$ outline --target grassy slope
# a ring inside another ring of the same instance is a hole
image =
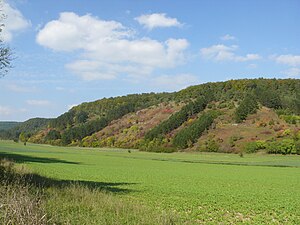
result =
[[[206,134],[202,135],[192,149],[195,150],[201,150],[201,146],[209,139],[212,139],[218,142],[219,147],[219,151],[224,152],[240,152],[245,144],[252,141],[262,141],[271,140],[272,138],[277,139],[284,136],[283,134],[285,130],[289,129],[293,132],[299,131],[299,124],[288,124],[275,113],[275,111],[266,107],[261,107],[256,113],[248,116],[246,120],[241,123],[237,124],[233,118],[234,110],[225,108],[221,110],[223,114],[216,120],[216,124],[215,129],[210,129]],[[229,141],[235,136],[238,140],[234,141],[234,145]]]
[[[234,117],[234,109],[229,109],[228,107],[219,109],[223,114],[215,121],[216,125],[214,129],[210,129],[199,138],[198,142],[193,145],[189,150],[202,150],[201,146],[204,146],[205,140],[212,139],[219,143],[219,152],[241,152],[245,144],[252,141],[256,141],[260,140],[265,141],[280,137],[283,132],[288,129],[292,131],[299,130],[298,125],[288,124],[275,113],[275,111],[266,107],[261,107],[256,114],[249,115],[243,123],[236,124]],[[121,118],[112,122],[109,126],[91,136],[85,138],[85,145],[83,146],[91,147],[93,141],[98,140],[101,146],[114,147],[109,145],[107,139],[114,138],[114,146],[125,148],[135,148],[137,143],[142,139],[145,133],[156,125],[170,116],[170,112],[175,112],[179,110],[180,106],[173,104],[160,104],[160,105],[141,110],[137,113],[128,114]],[[190,124],[198,116],[194,114],[193,118],[186,122],[178,128],[165,136],[172,138],[182,129]],[[230,143],[230,139],[234,137],[238,138],[238,140],[234,142],[234,146]],[[93,146],[98,147],[99,145]]]
[[[95,138],[99,142],[98,146],[106,146],[110,147],[110,144],[108,142],[109,138],[114,138],[114,146],[131,148],[135,148],[137,144],[143,137],[145,133],[157,125],[162,121],[166,119],[173,113],[178,111],[182,107],[178,104],[172,103],[167,104],[160,104],[156,106],[152,106],[148,108],[140,110],[137,112],[128,114],[117,120],[112,121],[109,125],[100,131],[96,133],[91,136],[86,137],[84,140],[84,146],[92,147],[92,143]]]
[[[18,154],[29,156],[25,161],[35,171],[43,175],[58,179],[118,183],[118,188],[127,190],[126,194],[120,194],[120,198],[138,200],[151,207],[176,210],[184,220],[203,222],[214,224],[218,222],[233,223],[241,222],[258,223],[279,223],[300,224],[300,218],[300,163],[299,156],[247,155],[243,158],[236,155],[204,153],[194,154],[187,153],[159,154],[139,152],[134,151],[130,153],[123,150],[99,150],[75,148],[63,148],[39,145],[29,145],[25,146],[9,142],[0,142],[1,155],[5,156],[4,152],[12,154],[13,159]],[[245,166],[231,164],[245,164]]]
[[[50,127],[43,129],[29,139],[29,142],[42,143],[50,143],[56,145],[69,144],[70,146],[101,147],[143,148],[144,135],[148,131],[167,119],[184,105],[202,95],[206,95],[207,98],[214,99],[205,110],[215,109],[224,113],[220,118],[215,130],[210,129],[207,135],[204,134],[202,138],[190,148],[194,150],[208,150],[204,143],[209,139],[214,139],[220,144],[219,152],[240,152],[248,141],[264,140],[273,138],[278,139],[277,134],[282,131],[289,128],[297,131],[298,128],[293,125],[288,125],[275,114],[276,107],[287,109],[284,114],[294,113],[298,114],[300,109],[300,102],[298,102],[300,79],[286,79],[282,80],[268,79],[255,79],[251,80],[245,79],[241,80],[232,80],[224,82],[208,83],[189,87],[178,92],[171,93],[131,95],[121,97],[98,100],[94,102],[84,103],[74,108],[51,122]],[[274,108],[270,109],[264,107],[255,115],[249,115],[247,121],[241,123],[237,126],[232,126],[235,122],[233,116],[235,109],[244,97],[246,93],[256,94],[260,103],[266,106]],[[197,115],[193,115],[187,120],[180,127],[162,136],[164,143],[150,143],[153,145],[164,145],[164,147],[170,147],[174,137],[183,128],[192,124],[197,119]],[[97,118],[103,118],[115,112],[123,111],[117,116],[112,118],[116,120],[110,120],[106,127],[101,127],[95,132],[88,123]],[[54,129],[61,132],[63,141],[61,139],[51,140],[45,138],[50,130]],[[89,122],[81,123],[76,116],[81,113],[88,113]],[[232,137],[238,137],[234,144],[229,143]],[[267,125],[270,123],[272,117],[274,125],[265,126],[259,125],[264,123]],[[134,110],[129,106],[134,105]],[[266,93],[261,90],[268,90]],[[213,93],[214,97],[208,94]]]

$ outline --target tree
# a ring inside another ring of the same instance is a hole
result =
[[[29,137],[29,135],[23,132],[21,132],[19,136],[19,140],[22,142],[27,142],[27,141]]]
[[[256,112],[258,108],[258,104],[254,96],[253,95],[248,93],[237,108],[235,112],[235,118],[236,122],[240,123],[241,122],[246,119],[246,117],[250,114],[252,114]]]
[[[85,123],[87,121],[88,117],[88,113],[84,111],[80,111],[76,114],[75,118],[75,122],[78,123]]]
[[[48,140],[56,140],[61,138],[61,135],[59,131],[55,130],[50,130],[46,136],[45,139]]]
[[[8,71],[11,67],[12,55],[11,50],[8,46],[4,45],[2,41],[0,39],[0,77],[1,77],[5,76]]]
[[[2,1],[0,0],[0,14],[1,12],[0,19],[0,77],[1,77],[5,76],[8,71],[11,67],[11,61],[13,60],[12,56],[12,52],[9,46],[8,46],[3,42],[2,37],[2,33],[4,25],[3,21],[6,17],[2,12]]]

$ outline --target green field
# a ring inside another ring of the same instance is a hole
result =
[[[198,223],[224,224],[233,223],[266,224],[300,224],[300,157],[292,155],[287,156],[277,155],[246,155],[242,157],[233,154],[205,153],[181,153],[163,154],[142,152],[131,150],[131,154],[127,150],[111,149],[97,149],[70,147],[59,147],[39,145],[17,143],[0,141],[0,157],[13,159],[16,163],[24,163],[35,172],[41,175],[59,180],[74,180],[79,181],[83,184],[92,183],[103,189],[111,192],[121,199],[131,199],[155,210],[163,209],[174,212],[184,221],[188,221],[193,224]]]

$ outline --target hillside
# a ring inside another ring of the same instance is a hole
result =
[[[8,130],[18,125],[19,123],[20,122],[10,121],[0,121],[0,130]]]
[[[21,134],[23,135],[22,141],[26,140],[37,132],[47,127],[51,119],[41,118],[33,118],[24,122],[20,122],[16,124],[8,129],[3,130],[0,130],[0,139],[18,139]]]
[[[84,103],[73,108],[55,119],[48,121],[48,125],[42,129],[28,130],[32,133],[28,135],[30,142],[72,146],[138,148],[145,151],[170,152],[180,150],[192,151],[235,152],[254,152],[262,150],[271,153],[300,153],[300,146],[299,142],[300,136],[299,128],[300,118],[300,79],[285,79],[281,80],[271,79],[245,79],[203,84],[190,87],[174,93],[159,93],[139,94],[98,100],[94,102]]]

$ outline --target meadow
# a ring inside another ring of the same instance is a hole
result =
[[[117,201],[134,202],[150,210],[154,214],[148,213],[153,216],[162,211],[174,217],[173,223],[200,224],[226,224],[230,223],[267,224],[300,224],[300,157],[295,155],[285,155],[245,154],[242,158],[237,154],[205,153],[152,153],[133,150],[129,151],[124,149],[99,149],[72,147],[60,147],[45,145],[15,143],[7,141],[0,141],[0,157],[11,159],[18,165],[26,165],[30,170],[39,175],[64,184],[69,181],[75,181],[84,187],[96,187],[106,193],[110,193],[112,199]],[[88,198],[92,201],[100,201],[99,197],[90,193]],[[129,214],[135,214],[139,212],[138,208],[130,208]],[[157,220],[168,224],[172,220]],[[77,212],[88,210],[89,204],[86,209],[81,209]],[[63,199],[59,203],[63,209]],[[119,224],[112,221],[111,224]],[[73,191],[68,189],[63,191]]]

